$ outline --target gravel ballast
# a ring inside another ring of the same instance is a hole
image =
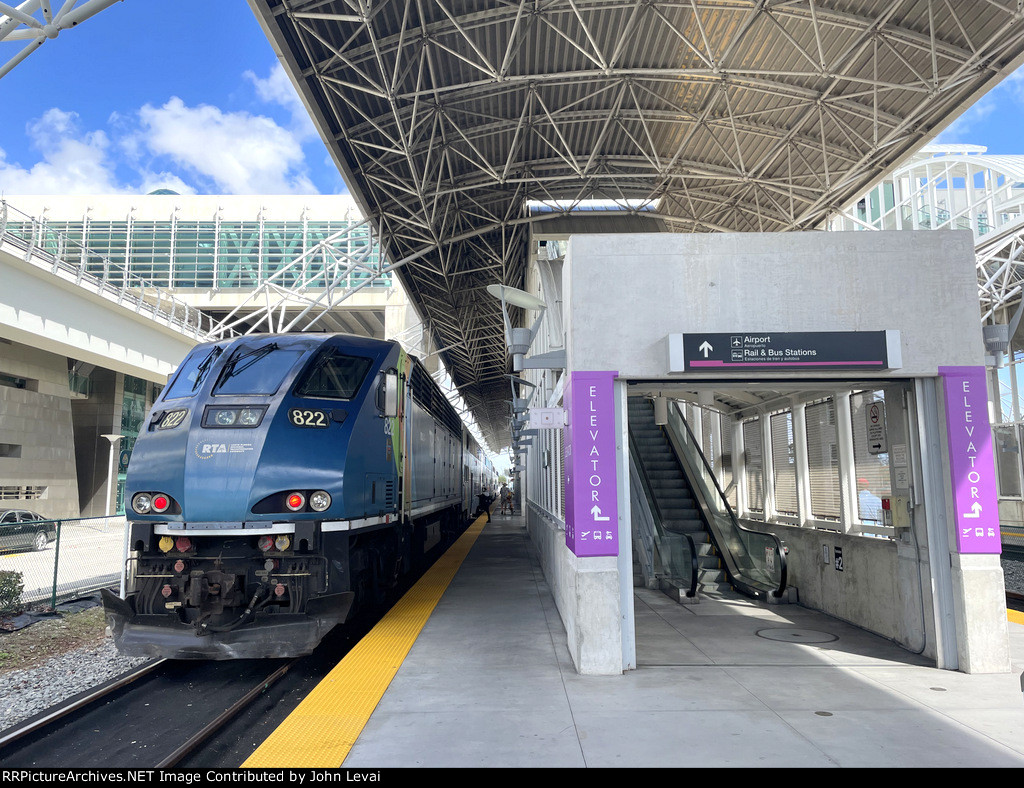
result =
[[[145,662],[149,659],[122,656],[108,637],[93,645],[82,647],[50,659],[36,667],[0,673],[0,729],[10,728],[80,693],[98,686]]]

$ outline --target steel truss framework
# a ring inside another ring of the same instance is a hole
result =
[[[237,331],[244,333],[322,330],[318,322],[355,293],[376,283],[389,269],[377,262],[378,247],[365,219],[331,234],[303,253],[290,260],[261,281],[237,306],[220,319],[211,334],[211,338],[219,338]],[[353,279],[359,279],[359,284],[352,284]]]
[[[1024,13],[1016,0],[602,0],[537,0],[526,2],[434,0],[249,0],[281,56],[347,181],[430,328],[455,380],[496,446],[504,443],[507,357],[499,305],[483,295],[486,284],[523,285],[531,224],[560,213],[529,213],[528,200],[612,200],[648,208],[678,231],[779,231],[820,227],[835,208],[854,198],[1019,64],[1024,47]]]
[[[974,233],[981,315],[984,322],[1009,322],[1011,308],[1020,303],[1024,286],[1024,155],[987,155],[985,147],[973,145],[932,145],[924,148],[870,191],[830,220],[829,230],[967,229]]]
[[[15,6],[0,1],[0,42],[25,42],[17,53],[0,66],[0,79],[49,39],[55,39],[61,31],[74,27],[118,1],[114,0],[27,0]]]

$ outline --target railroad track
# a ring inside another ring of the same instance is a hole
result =
[[[0,764],[6,767],[101,766],[164,768],[176,766],[211,740],[221,729],[261,697],[299,662],[302,658],[285,661],[250,661],[241,669],[239,663],[181,662],[157,659],[0,734]]]
[[[291,660],[249,660],[203,661],[155,660],[0,733],[0,766],[9,768],[68,767],[170,768],[176,765],[236,768],[372,627],[439,556],[438,552],[426,563],[405,577],[383,606],[369,606],[345,624],[334,628],[310,655]]]

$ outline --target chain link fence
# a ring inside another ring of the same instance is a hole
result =
[[[119,585],[124,565],[126,524],[124,517],[97,518],[39,521],[0,526],[0,614],[11,614],[22,610],[54,607],[61,602],[102,588]]]

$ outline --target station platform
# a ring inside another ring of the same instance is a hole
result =
[[[1024,666],[1024,625],[1009,623],[1014,672],[995,675],[972,675],[930,668],[926,660],[882,638],[796,604],[766,606],[743,598],[707,598],[694,605],[680,605],[658,591],[637,588],[634,595],[638,668],[618,676],[578,676],[567,650],[566,634],[520,516],[494,515],[481,531],[351,744],[340,766],[347,769],[414,767],[1024,767],[1024,703],[1020,677]],[[319,712],[311,735],[339,738],[329,714]]]

